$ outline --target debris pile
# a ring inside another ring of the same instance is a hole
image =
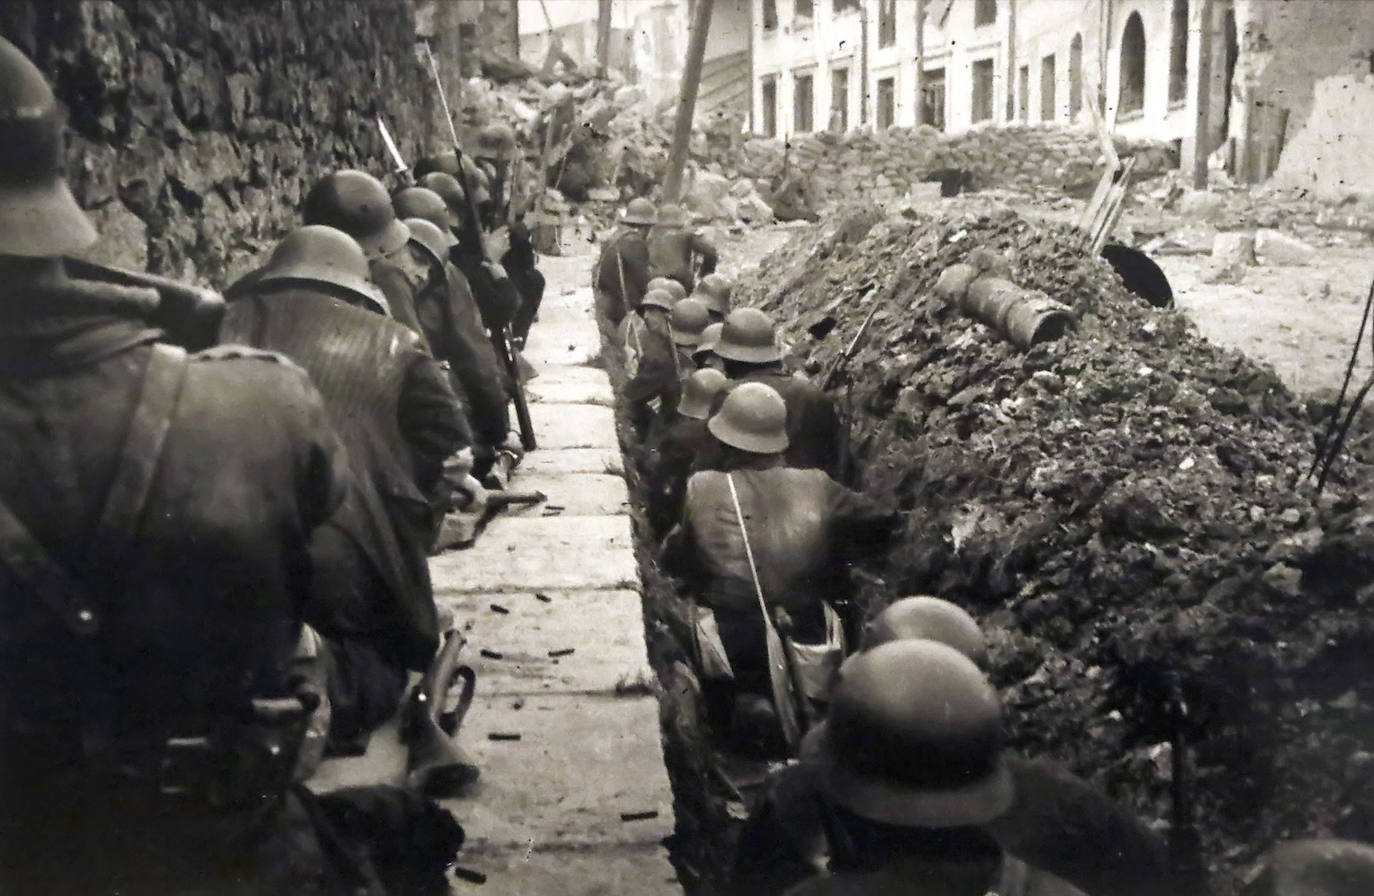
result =
[[[1352,461],[1319,502],[1302,477],[1313,459],[1315,413],[1288,393],[1271,369],[1203,340],[1183,314],[1153,308],[1127,292],[1105,261],[1082,254],[1071,231],[1036,227],[1008,211],[933,218],[910,210],[891,218],[866,210],[845,215],[779,251],[761,266],[777,275],[747,286],[740,301],[771,310],[815,372],[828,370],[867,314],[879,304],[844,393],[866,490],[895,497],[909,514],[901,542],[880,567],[861,572],[870,606],[903,594],[933,592],[978,612],[994,643],[992,674],[1004,691],[1015,748],[1061,759],[1152,819],[1168,818],[1171,726],[1163,702],[1177,681],[1190,707],[1200,828],[1223,893],[1234,889],[1234,873],[1281,836],[1334,832],[1367,839],[1374,821],[1364,786],[1373,759],[1362,736],[1374,722],[1374,684],[1365,660],[1374,644],[1374,515],[1362,513],[1356,489],[1370,469]],[[935,295],[937,277],[978,249],[1001,253],[1013,283],[1042,292],[1071,308],[1077,332],[1023,352]]]

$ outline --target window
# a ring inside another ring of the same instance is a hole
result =
[[[1186,101],[1188,69],[1188,5],[1187,0],[1173,0],[1171,16],[1171,41],[1169,87],[1169,104],[1181,104]]]
[[[1018,119],[1024,123],[1029,121],[1029,65],[1023,65],[1018,69],[1017,89]]]
[[[809,133],[814,129],[813,116],[813,76],[809,74],[794,74],[793,93],[794,106],[793,113],[793,130],[797,133]]]
[[[888,47],[895,44],[896,30],[896,0],[880,0],[878,10],[878,41],[879,47]]]
[[[768,137],[777,137],[777,81],[776,77],[771,76],[764,79],[762,83],[762,98],[761,103],[763,134]]]
[[[814,9],[814,0],[794,0],[794,16],[798,18],[809,18],[813,17]]]
[[[848,129],[849,68],[837,68],[831,72],[831,82],[832,92],[830,110],[829,129],[838,133],[845,133]]]
[[[1145,58],[1146,46],[1142,19],[1138,12],[1132,12],[1125,25],[1122,38],[1120,56],[1120,87],[1118,101],[1118,115],[1128,115],[1143,111],[1145,88]]]
[[[1083,42],[1081,34],[1076,34],[1070,45],[1069,76],[1069,110],[1071,118],[1076,118],[1081,110],[1083,105],[1082,74],[1082,64]]]
[[[975,0],[974,13],[974,22],[975,26],[981,26],[993,24],[996,20],[997,16],[997,7],[996,0]]]
[[[920,114],[918,123],[930,126],[942,132],[945,128],[946,77],[944,68],[923,71],[924,81],[919,99]]]
[[[876,112],[878,129],[882,130],[891,127],[895,120],[895,81],[893,77],[881,78],[877,83],[877,107]]]
[[[838,14],[848,11],[859,9],[862,0],[833,0],[833,13]]]
[[[971,118],[974,123],[988,121],[993,118],[993,100],[994,62],[991,58],[974,61],[972,68],[972,89]]]
[[[1040,120],[1046,122],[1053,122],[1056,116],[1055,97],[1056,87],[1055,64],[1055,56],[1051,54],[1042,58],[1040,73]]]
[[[775,0],[761,0],[762,4],[762,25],[764,30],[776,30],[778,26],[778,20]]]

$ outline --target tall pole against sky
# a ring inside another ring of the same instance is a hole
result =
[[[689,145],[696,101],[700,82],[707,38],[712,12],[713,0],[696,0],[696,7],[691,29],[667,170],[663,190],[663,201],[668,202],[677,202],[680,194],[683,170]]]

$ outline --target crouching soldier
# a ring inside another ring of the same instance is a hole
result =
[[[281,352],[306,369],[320,390],[333,425],[342,437],[358,487],[355,494],[318,534],[310,546],[316,569],[311,585],[319,600],[347,608],[348,625],[325,631],[334,711],[331,738],[337,745],[362,736],[392,715],[403,692],[407,669],[425,670],[438,644],[438,626],[426,558],[433,525],[432,497],[447,459],[465,444],[461,412],[442,367],[425,351],[420,335],[376,312],[378,296],[360,247],[346,233],[316,224],[290,233],[273,253],[251,293],[231,304],[221,331],[223,338]]]
[[[682,500],[687,480],[699,459],[709,451],[713,439],[706,426],[712,401],[717,394],[725,389],[728,380],[716,369],[695,370],[684,380],[682,394],[675,413],[667,421],[648,451],[645,477],[648,484],[647,514],[655,540],[661,539],[681,515]]]
[[[713,274],[718,262],[718,253],[713,244],[688,225],[687,217],[681,206],[669,203],[662,206],[658,211],[657,219],[647,238],[651,276],[675,279],[690,295],[698,277]]]
[[[664,569],[684,579],[687,592],[698,605],[699,664],[712,721],[733,731],[735,741],[746,749],[766,749],[778,737],[761,604],[785,610],[793,641],[811,647],[822,665],[842,646],[842,625],[831,603],[848,595],[847,563],[864,553],[882,551],[887,545],[897,517],[867,498],[841,486],[820,471],[786,466],[786,410],[779,394],[762,383],[746,383],[732,391],[706,426],[717,443],[717,469],[697,472],[688,480],[681,520],[664,542]],[[823,698],[826,675],[821,670],[799,682],[807,698]]]
[[[713,324],[722,322],[732,309],[731,301],[733,292],[733,284],[728,277],[719,273],[712,273],[703,277],[698,284],[694,294],[706,305]]]

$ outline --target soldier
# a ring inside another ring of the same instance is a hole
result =
[[[651,276],[663,276],[679,281],[688,294],[692,292],[697,277],[713,273],[719,259],[714,246],[688,225],[685,213],[679,205],[669,203],[659,209],[656,223],[647,236]]]
[[[316,589],[346,604],[362,637],[334,642],[332,687],[348,718],[334,722],[335,742],[360,736],[390,717],[404,688],[406,669],[425,670],[437,646],[437,619],[430,586],[427,555],[435,520],[432,508],[446,459],[466,445],[462,415],[443,368],[426,352],[419,334],[366,308],[375,286],[367,281],[368,264],[359,245],[339,230],[312,224],[291,233],[277,246],[251,294],[231,304],[221,331],[224,339],[282,352],[307,370],[320,390],[331,420],[341,435],[358,485],[356,502],[346,505],[311,547],[317,561]]]
[[[593,276],[593,285],[599,301],[598,313],[617,327],[629,313],[637,310],[648,289],[649,276],[649,256],[647,234],[656,219],[654,205],[647,199],[641,197],[630,201],[620,221],[622,228],[602,249]]]
[[[397,216],[384,186],[374,177],[359,170],[340,170],[327,175],[312,188],[304,201],[303,220],[306,225],[318,224],[336,228],[351,236],[362,248],[369,262],[370,278],[384,293],[392,317],[417,333],[421,331],[414,307],[414,296],[407,274],[415,275],[418,264],[408,248],[409,232]]]
[[[458,225],[458,218],[445,200],[439,193],[422,186],[404,188],[396,193],[392,200],[396,215],[399,219],[418,218],[427,220],[449,233]]]
[[[703,683],[711,715],[716,724],[734,728],[738,740],[772,724],[771,691],[759,598],[786,611],[797,643],[825,644],[837,621],[827,603],[848,594],[847,561],[885,548],[896,516],[864,496],[844,488],[820,471],[786,466],[783,458],[788,446],[785,405],[776,391],[762,383],[744,383],[728,393],[719,411],[706,424],[718,445],[717,469],[695,472],[687,482],[682,518],[663,544],[664,569],[685,579],[687,591],[714,623],[732,678],[707,674]],[[752,558],[744,550],[746,536],[751,546]]]
[[[654,277],[648,282],[647,290],[657,289],[661,289],[669,292],[674,304],[679,301],[688,297],[685,289],[682,284],[672,278],[664,277]]]
[[[895,600],[867,622],[863,630],[861,649],[871,649],[894,640],[915,639],[935,640],[957,649],[982,669],[987,659],[986,638],[975,620],[962,608],[948,601],[925,595],[916,595]]]
[[[280,356],[232,346],[194,355],[159,342],[163,334],[130,312],[158,304],[157,292],[70,277],[61,256],[83,252],[98,236],[62,179],[63,140],[61,111],[40,72],[12,44],[0,39],[0,445],[0,593],[5,619],[0,666],[0,892],[20,894],[149,896],[192,892],[220,896],[353,893],[330,867],[303,802],[309,795],[289,785],[309,715],[321,698],[295,678],[293,663],[306,621],[325,629],[335,623],[334,608],[311,599],[309,542],[344,500],[350,482],[341,444],[306,373]]]
[[[441,196],[458,222],[454,232],[458,242],[451,250],[449,260],[464,277],[480,311],[483,323],[495,342],[515,320],[522,301],[519,292],[503,266],[489,258],[479,224],[473,220],[473,204],[481,204],[488,196],[484,174],[465,159],[461,167],[452,153],[438,156],[438,162],[448,167],[450,158],[453,171],[432,170],[420,178],[421,184]],[[468,203],[467,190],[458,178],[461,173],[473,193],[473,203]]]
[[[653,290],[645,295],[636,314],[627,317],[622,326],[625,349],[627,380],[621,392],[630,409],[630,415],[641,442],[647,437],[655,412],[669,403],[675,404],[677,387],[683,372],[682,357],[675,344],[671,331],[671,299],[667,291]],[[691,370],[690,359],[686,369]]]
[[[728,381],[720,371],[705,369],[693,371],[683,382],[682,397],[673,416],[667,421],[647,454],[646,477],[648,495],[647,514],[655,540],[661,539],[681,515],[682,500],[687,480],[697,460],[710,449],[712,439],[706,425],[712,400],[716,394],[724,390]]]
[[[838,471],[841,446],[840,419],[834,403],[826,393],[801,376],[785,374],[782,367],[783,352],[777,341],[774,323],[764,312],[751,308],[733,310],[726,320],[714,351],[724,362],[724,372],[734,383],[759,382],[769,385],[782,395],[787,406],[787,429],[790,445],[786,459],[791,466],[821,469],[833,476]]]
[[[795,896],[937,892],[951,896],[1081,896],[1081,892],[1064,881],[1005,852],[983,826],[1006,811],[1014,797],[1014,783],[1002,750],[1001,709],[997,696],[977,667],[954,648],[929,640],[900,640],[854,655],[841,668],[833,691],[829,718],[813,728],[803,741],[801,760],[821,796],[818,806],[829,857],[829,875],[815,877],[786,892]]]
[[[723,322],[731,309],[731,299],[733,291],[733,285],[725,275],[718,273],[712,273],[703,277],[697,287],[696,294],[706,306],[713,322]]]
[[[698,368],[709,368],[723,371],[724,362],[715,352],[715,348],[718,344],[723,327],[723,323],[710,323],[703,332],[699,341],[692,353],[693,364]]]
[[[485,212],[485,229],[497,236],[499,248],[492,253],[506,270],[520,297],[520,307],[511,323],[512,335],[518,345],[523,345],[540,306],[546,283],[544,276],[536,267],[537,257],[533,245],[531,232],[524,222],[524,212],[515,208],[512,203],[515,172],[510,169],[518,151],[514,133],[509,126],[498,123],[481,128],[476,139],[475,159],[490,166],[490,203]]]

